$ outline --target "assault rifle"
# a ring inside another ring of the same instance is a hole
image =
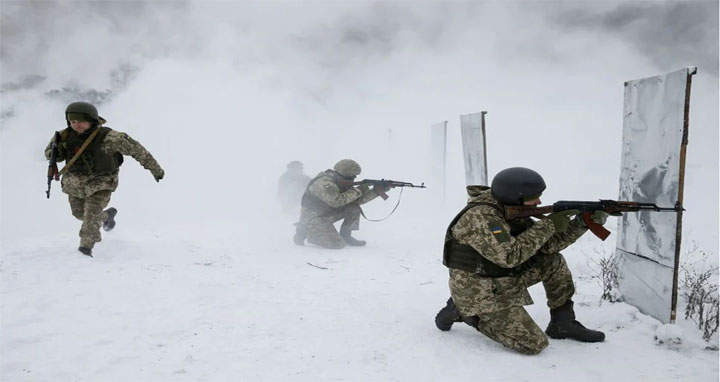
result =
[[[685,210],[678,204],[674,207],[659,207],[655,204],[651,203],[643,203],[627,201],[599,200],[599,202],[587,201],[559,201],[550,206],[539,207],[533,206],[505,206],[505,219],[510,220],[534,216],[542,219],[541,215],[556,212],[575,209],[579,210],[583,220],[592,233],[604,241],[611,233],[601,225],[594,223],[591,219],[592,213],[596,211],[604,211],[612,215],[618,215],[623,212],[634,212],[646,210],[660,212],[666,211],[679,212]]]
[[[339,184],[346,187],[352,186],[363,185],[372,185],[375,189],[379,196],[384,200],[388,199],[388,195],[384,192],[390,188],[399,187],[426,188],[424,182],[419,185],[415,185],[411,183],[407,182],[398,181],[383,179],[378,180],[370,179],[365,179],[355,182],[351,181],[347,181],[341,180]]]
[[[46,192],[47,197],[49,200],[51,187],[51,183],[53,179],[58,180],[60,179],[57,163],[58,148],[58,144],[61,139],[60,133],[56,131],[55,134],[51,150],[47,175],[47,180],[48,188]]]

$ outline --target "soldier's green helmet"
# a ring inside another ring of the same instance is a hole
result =
[[[85,102],[73,102],[67,106],[65,113],[67,119],[69,122],[68,115],[69,113],[78,114],[82,114],[88,117],[92,120],[98,122],[98,123],[105,120],[98,115],[97,108],[93,105],[89,103]]]
[[[345,159],[338,161],[335,165],[333,169],[338,173],[343,176],[348,178],[358,176],[361,172],[361,168],[359,164],[355,161],[351,159]]]
[[[524,200],[528,200],[540,197],[546,186],[544,179],[536,172],[530,169],[521,167],[514,167],[500,171],[493,179],[491,183],[491,193],[496,199],[505,204],[512,205],[522,205]]]

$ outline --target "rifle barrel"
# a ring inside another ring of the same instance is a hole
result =
[[[408,182],[397,181],[384,179],[377,180],[375,179],[364,179],[360,181],[350,182],[340,182],[348,185],[363,185],[367,184],[374,185],[378,184],[383,185],[391,185],[395,187],[400,187],[423,188],[428,188],[424,185],[424,181],[421,185],[416,185],[412,183]]]

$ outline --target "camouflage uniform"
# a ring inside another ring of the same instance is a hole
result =
[[[493,197],[489,188],[481,186],[468,186],[469,203],[488,203],[469,208],[451,229],[452,235],[459,243],[469,245],[486,259],[503,268],[513,268],[512,275],[501,277],[484,277],[472,272],[451,268],[449,284],[453,300],[463,317],[477,317],[476,329],[494,340],[510,348],[526,354],[537,354],[548,345],[548,339],[522,306],[534,303],[526,288],[542,281],[548,299],[547,304],[551,309],[559,307],[571,299],[575,291],[571,274],[560,251],[575,242],[588,229],[577,220],[572,220],[566,232],[556,233],[553,223],[546,220],[534,221],[529,218],[509,222],[505,220],[498,201]]]
[[[298,229],[306,234],[308,242],[328,248],[339,249],[344,247],[346,243],[332,224],[343,219],[341,230],[351,231],[359,229],[359,220],[361,213],[361,205],[375,199],[378,195],[376,191],[366,186],[350,187],[343,187],[338,184],[342,177],[335,171],[329,169],[318,174],[309,184],[303,197],[300,219],[296,225]]]
[[[93,148],[104,156],[118,158],[121,164],[121,155],[127,155],[132,157],[153,174],[156,179],[161,179],[164,175],[164,171],[150,153],[139,143],[125,133],[112,130],[101,125],[106,121],[100,118],[101,124],[92,128],[83,134],[79,134],[69,127],[61,132],[62,139],[58,146],[58,161],[68,161],[73,157],[74,153],[69,142],[76,141],[83,141],[96,129],[105,129],[107,134],[98,134],[92,142],[63,176],[61,182],[63,192],[69,195],[69,202],[73,216],[83,222],[79,235],[81,247],[92,248],[94,244],[101,241],[100,226],[108,218],[107,213],[103,211],[110,201],[111,193],[116,190],[118,183],[119,162],[108,170],[99,172],[93,162]],[[46,158],[50,158],[53,139],[44,150]]]

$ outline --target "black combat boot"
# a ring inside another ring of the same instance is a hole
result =
[[[364,246],[366,245],[366,241],[356,239],[351,236],[351,232],[350,230],[346,230],[341,228],[340,233],[340,235],[348,246]]]
[[[80,246],[78,249],[81,253],[90,257],[94,257],[92,255],[92,249],[87,247]]]
[[[108,217],[107,218],[103,223],[103,229],[106,231],[110,231],[115,227],[116,223],[114,219],[115,215],[117,214],[117,210],[113,207],[111,207],[104,211],[105,212],[106,212]]]
[[[563,339],[568,338],[583,342],[603,342],[606,335],[602,332],[588,329],[575,319],[575,314],[573,308],[573,302],[570,300],[560,307],[550,310],[551,316],[550,322],[545,332],[550,338],[557,339]]]
[[[438,329],[442,331],[449,331],[455,322],[463,322],[463,320],[460,311],[456,307],[452,298],[453,297],[449,298],[445,307],[440,310],[437,314],[435,318],[435,322]]]

